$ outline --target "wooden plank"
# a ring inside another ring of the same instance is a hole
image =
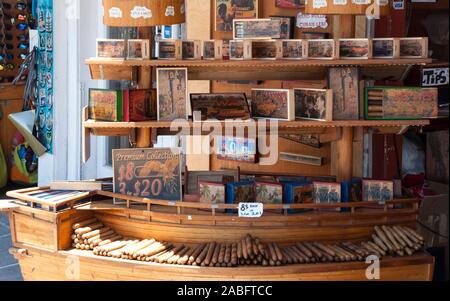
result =
[[[19,207],[19,205],[13,203],[12,201],[8,200],[0,200],[0,212],[6,212],[6,213],[11,211]]]
[[[12,220],[14,227],[15,234],[14,235],[17,243],[31,245],[33,246],[50,250],[57,250],[57,241],[55,240],[56,230],[56,224],[51,222],[38,219],[25,215],[19,213],[13,212],[12,215]]]

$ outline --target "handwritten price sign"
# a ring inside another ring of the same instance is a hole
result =
[[[239,217],[250,218],[258,218],[262,216],[263,215],[264,207],[262,203],[239,203]]]
[[[425,87],[432,87],[437,86],[448,85],[449,83],[449,68],[425,68],[423,69],[422,80],[422,86]]]

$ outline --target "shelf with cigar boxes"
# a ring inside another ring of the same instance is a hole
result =
[[[230,78],[241,79],[263,80],[276,79],[280,80],[323,79],[326,73],[327,67],[340,66],[360,66],[363,77],[378,79],[395,78],[401,78],[408,70],[410,65],[424,65],[432,62],[432,59],[424,58],[372,59],[360,60],[362,59],[300,60],[185,60],[122,60],[122,61],[92,58],[85,61],[90,68],[92,78],[100,80],[135,80],[136,69],[144,67],[184,67],[188,68],[190,80],[229,80]]]

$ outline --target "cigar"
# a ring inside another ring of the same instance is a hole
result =
[[[383,242],[377,235],[373,234],[372,237],[376,245],[385,252],[389,251],[388,250],[388,248]]]
[[[221,245],[218,258],[218,263],[220,264],[224,263],[225,258],[226,246],[225,244],[221,244]]]
[[[216,242],[212,242],[209,248],[208,252],[204,261],[206,266],[210,264],[215,250],[217,245]]]
[[[86,227],[76,229],[75,231],[75,235],[76,234],[82,235],[90,232],[101,228],[105,226],[100,222],[98,222],[93,224],[92,224]]]
[[[190,257],[188,261],[188,264],[191,265],[195,262],[197,258],[206,246],[206,244],[200,244],[202,245],[198,245],[195,251]]]
[[[394,246],[395,250],[400,250],[402,249],[399,244],[396,240],[392,234],[386,226],[382,226],[381,228],[384,232],[392,244]]]
[[[413,242],[398,228],[400,227],[394,226],[393,229],[398,235],[402,237],[402,238],[405,242],[410,248],[413,248],[414,246]]]
[[[308,257],[313,257],[313,256],[312,252],[307,249],[309,248],[306,248],[303,244],[299,243],[297,243],[296,246],[300,251]]]
[[[74,224],[72,226],[73,231],[74,230],[78,230],[76,229],[82,228],[95,223],[97,222],[97,219],[95,218],[91,218]]]
[[[105,233],[111,230],[109,227],[103,227],[103,228],[92,231],[88,233],[83,234],[82,237],[84,239],[88,239],[101,234],[104,233]]]
[[[317,258],[322,259],[323,255],[321,251],[311,244],[307,242],[304,242],[303,245],[311,251]]]

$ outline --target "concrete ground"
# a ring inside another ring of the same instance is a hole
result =
[[[9,248],[12,246],[11,239],[9,224],[7,215],[0,213],[0,281],[21,281],[23,280],[18,263],[8,252]],[[11,190],[8,188],[0,191],[0,200],[6,198],[5,195],[6,191]]]

